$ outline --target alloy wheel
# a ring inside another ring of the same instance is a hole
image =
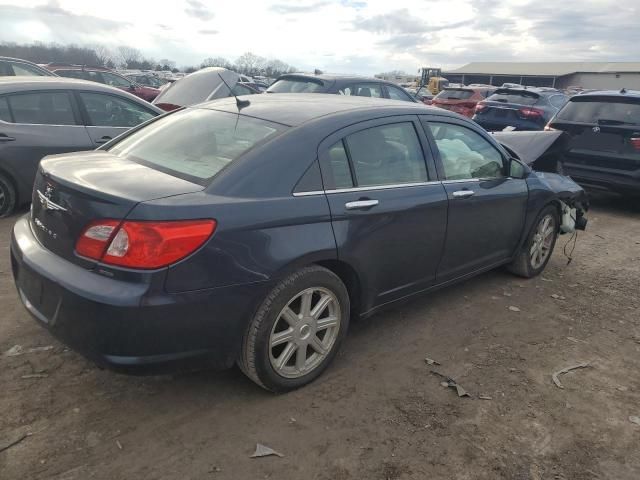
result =
[[[551,252],[554,236],[556,232],[555,220],[552,214],[547,214],[539,222],[533,238],[532,245],[529,253],[531,265],[534,269],[538,269],[544,264]]]

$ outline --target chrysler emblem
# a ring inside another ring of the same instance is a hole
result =
[[[40,202],[42,206],[45,210],[62,211],[67,211],[67,209],[56,203],[51,200],[51,196],[54,189],[49,185],[47,185],[44,195],[40,190],[37,190],[38,197]]]
[[[601,130],[599,126],[594,126],[592,129],[593,132],[596,133],[600,133]]]

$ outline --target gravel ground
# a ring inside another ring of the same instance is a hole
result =
[[[640,205],[608,196],[595,199],[587,232],[580,234],[571,265],[561,253],[567,238],[562,236],[544,276],[527,281],[498,270],[383,312],[366,321],[355,322],[340,355],[326,373],[310,387],[278,397],[258,389],[236,369],[224,372],[201,372],[169,376],[131,377],[100,370],[56,341],[30,318],[20,304],[11,279],[8,244],[13,218],[0,221],[0,451],[0,479],[364,479],[563,479],[640,479],[640,425],[632,421],[640,415]],[[458,397],[454,389],[443,387],[431,368],[456,379],[473,397]],[[284,457],[250,458],[258,441],[282,453]],[[562,390],[552,383],[552,372],[587,361],[591,366],[561,375]],[[48,348],[15,356],[5,354],[14,346]],[[426,365],[425,356],[437,360],[442,366]]]

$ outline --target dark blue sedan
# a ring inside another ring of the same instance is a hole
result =
[[[536,173],[513,158],[474,122],[453,113],[407,102],[315,94],[284,94],[230,98],[176,111],[135,128],[94,152],[50,156],[41,162],[33,193],[32,210],[14,226],[11,248],[14,277],[22,301],[34,318],[67,344],[103,365],[129,370],[200,360],[224,368],[237,362],[249,377],[268,390],[283,391],[299,387],[318,377],[336,355],[352,317],[370,315],[385,305],[456,282],[503,265],[524,278],[538,275],[549,261],[558,233],[585,227],[586,200],[583,190],[565,176]]]

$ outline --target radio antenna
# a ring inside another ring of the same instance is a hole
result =
[[[243,100],[239,99],[237,95],[233,92],[232,88],[229,86],[220,73],[218,73],[218,75],[223,83],[225,84],[236,101],[236,105],[239,111],[243,108],[249,106],[251,101],[247,100]]]

